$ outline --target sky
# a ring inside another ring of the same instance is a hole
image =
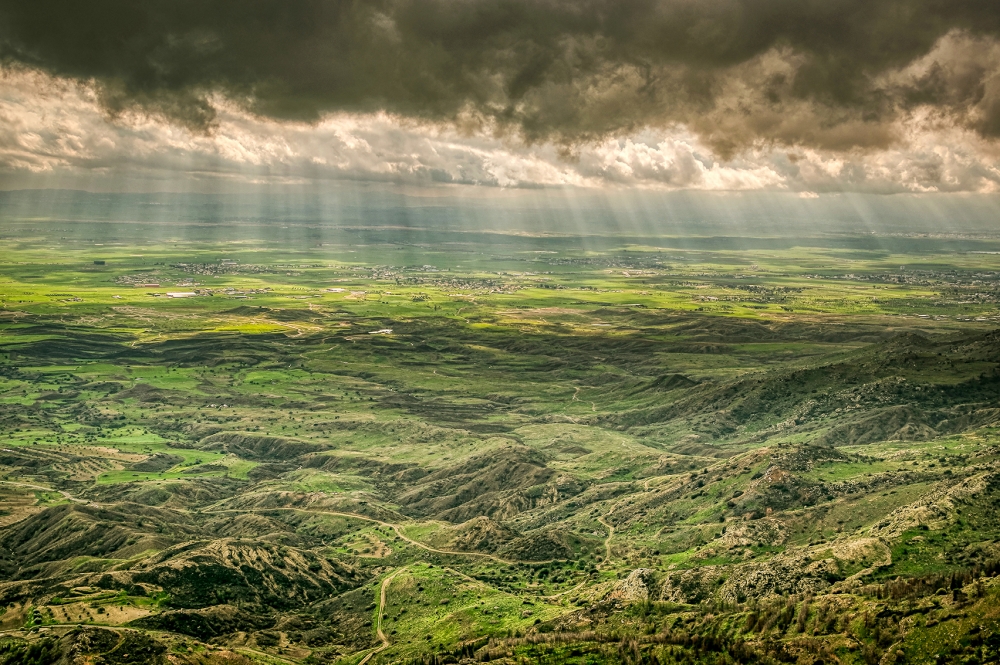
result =
[[[807,200],[830,194],[995,194],[1000,185],[1000,19],[995,0],[236,0],[0,0],[0,189],[71,188],[99,191],[243,191],[257,187],[320,187],[372,181],[415,189],[624,191],[779,192]]]

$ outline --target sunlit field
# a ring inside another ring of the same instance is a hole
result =
[[[105,226],[74,222],[59,229],[27,223],[5,228],[0,266],[0,471],[3,628],[33,639],[84,627],[103,627],[141,653],[268,663],[456,662],[861,662],[890,645],[898,659],[993,657],[999,525],[994,510],[998,445],[1000,240],[918,236],[732,237],[720,243],[689,236],[618,238],[365,228],[325,230],[321,242],[256,238],[259,227],[231,225],[237,240],[107,235]]]
[[[0,665],[987,665],[1000,662],[1000,17],[996,0],[730,1],[652,0],[200,0],[0,0]]]

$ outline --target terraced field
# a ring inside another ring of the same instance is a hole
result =
[[[278,246],[244,228],[238,240],[102,236],[83,222],[54,232],[26,223],[5,228],[0,283],[0,663],[53,662],[64,655],[97,663],[749,663],[993,662],[1000,657],[1000,516],[1000,255],[983,253],[998,241],[924,238],[862,238],[845,250],[841,238],[747,239],[744,249],[710,250],[690,239],[534,238],[458,232],[436,238],[371,227]]]

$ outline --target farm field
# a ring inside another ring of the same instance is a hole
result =
[[[750,663],[988,663],[1000,658],[1000,238],[922,234],[704,237],[547,235],[386,227],[291,228],[283,239],[252,223],[155,232],[127,224],[23,221],[3,226],[0,273],[0,662],[16,662],[71,646],[101,663]]]

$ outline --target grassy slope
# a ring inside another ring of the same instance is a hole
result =
[[[358,662],[375,647],[378,611],[389,645],[372,657],[380,661],[447,656],[588,662],[694,659],[722,650],[731,658],[842,659],[990,658],[995,628],[990,603],[998,528],[993,512],[998,388],[993,256],[822,249],[716,252],[635,246],[585,252],[568,240],[538,255],[513,239],[485,254],[406,250],[409,266],[389,266],[394,245],[263,251],[264,245],[63,243],[22,232],[0,270],[0,411],[4,628],[133,622],[184,659],[226,648],[247,658]],[[204,295],[170,300],[165,292],[194,290]],[[381,581],[401,570],[386,586],[386,606],[380,608]]]

